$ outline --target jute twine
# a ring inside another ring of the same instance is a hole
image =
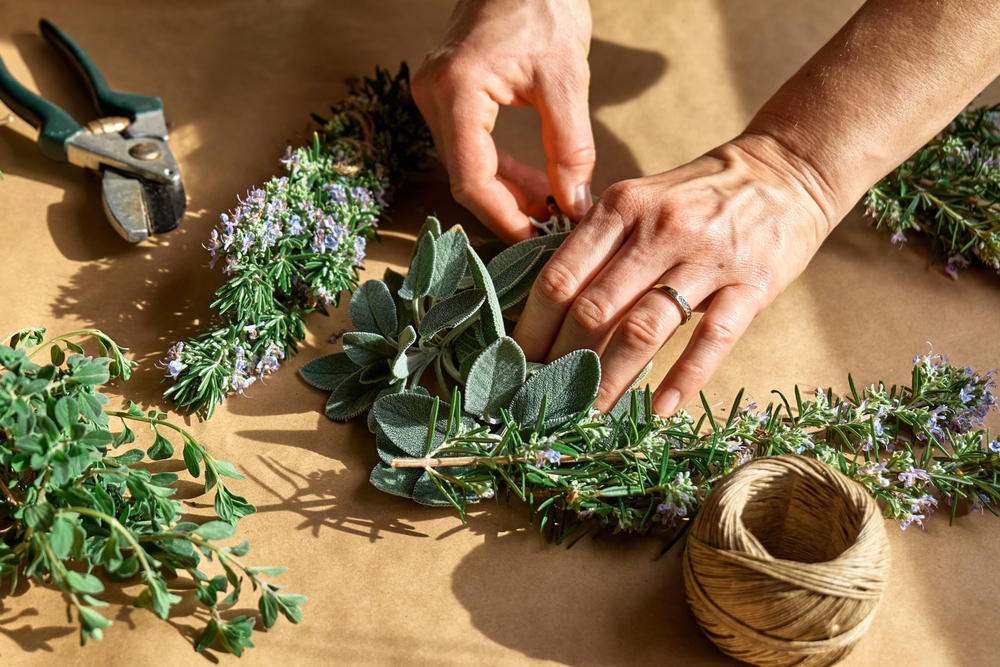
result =
[[[869,627],[887,579],[889,564],[889,547],[880,512],[867,490],[826,464],[803,457],[790,455],[757,459],[746,464],[717,484],[692,523],[683,562],[687,599],[706,635],[725,653],[737,659],[762,667],[781,666],[819,667],[833,664],[845,656]]]

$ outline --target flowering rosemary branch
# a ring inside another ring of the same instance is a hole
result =
[[[168,592],[167,579],[183,571],[192,578],[196,600],[209,612],[208,626],[195,643],[196,651],[208,648],[217,639],[224,650],[238,655],[251,646],[250,637],[257,620],[245,615],[223,621],[218,608],[238,602],[244,577],[260,592],[258,606],[264,627],[272,627],[279,612],[297,624],[305,597],[279,593],[284,587],[267,582],[264,577],[280,575],[285,568],[254,568],[242,563],[250,544],[222,547],[216,542],[233,536],[240,519],[256,509],[228,488],[221,478],[244,479],[230,463],[216,459],[188,431],[168,421],[165,412],[143,412],[131,401],[125,411],[107,410],[108,398],[97,389],[115,376],[126,381],[135,363],[124,358],[127,351],[97,329],[75,332],[43,341],[45,329],[31,328],[15,332],[0,349],[0,575],[10,576],[15,583],[21,574],[55,586],[63,593],[68,611],[76,610],[82,645],[89,639],[100,640],[111,622],[99,612],[104,584],[93,572],[100,569],[114,583],[140,578],[145,587],[133,604],[149,608],[164,620],[181,597]],[[214,488],[217,519],[199,524],[185,520],[182,502],[172,498],[179,475],[172,472],[152,472],[141,464],[147,457],[154,462],[174,456],[174,444],[161,431],[170,430],[180,437],[186,472],[193,478],[204,476],[206,494]],[[147,450],[133,448],[115,455],[112,451],[136,441],[134,424],[148,425],[154,440]],[[216,557],[224,573],[210,577],[199,569],[203,557],[211,562]],[[81,337],[95,339],[100,357],[89,357],[75,340]],[[40,365],[31,360],[47,348],[51,364]],[[116,435],[110,431],[111,418],[121,421],[121,432]]]
[[[556,541],[568,539],[591,519],[590,528],[610,526],[614,530],[644,532],[657,525],[671,527],[694,514],[717,480],[739,465],[755,457],[793,453],[822,460],[865,485],[903,527],[923,521],[944,498],[956,512],[958,498],[968,498],[973,509],[994,509],[1000,500],[1000,444],[983,428],[984,418],[995,405],[993,373],[956,368],[935,354],[916,358],[910,387],[871,386],[844,399],[822,390],[806,401],[796,387],[793,404],[783,396],[760,412],[737,396],[727,420],[716,419],[703,399],[705,414],[696,421],[685,411],[666,419],[652,413],[650,391],[630,391],[608,415],[593,411],[600,379],[598,355],[588,350],[576,351],[546,365],[527,363],[519,345],[506,335],[538,272],[566,234],[545,235],[508,248],[484,265],[458,225],[442,233],[439,221],[430,217],[418,237],[407,277],[387,271],[384,281],[366,281],[351,298],[351,318],[355,331],[343,335],[344,351],[308,362],[300,372],[306,381],[331,393],[326,412],[333,419],[348,419],[367,411],[381,461],[371,473],[371,482],[382,490],[431,505],[452,505],[464,516],[467,504],[505,492],[526,500]],[[451,402],[432,395],[421,381],[432,367],[437,387]]]
[[[333,115],[329,120],[316,117],[321,124],[312,146],[288,151],[281,162],[287,173],[251,190],[233,211],[221,215],[220,225],[212,231],[207,247],[214,265],[220,261],[229,281],[218,290],[213,305],[219,313],[215,323],[190,340],[173,345],[163,365],[174,382],[164,393],[180,407],[210,419],[217,405],[231,393],[242,393],[251,384],[279,368],[282,359],[296,351],[298,342],[304,338],[304,317],[338,303],[343,290],[354,291],[368,240],[374,236],[378,218],[383,214],[393,189],[407,173],[416,169],[430,147],[430,136],[410,96],[405,62],[395,77],[380,68],[373,77],[352,88],[348,98],[331,108]]]
[[[928,233],[935,255],[946,258],[945,270],[953,279],[976,258],[990,267],[1000,269],[1000,105],[964,111],[939,135],[869,190],[864,200],[867,216],[879,228],[884,226],[891,230],[893,243],[904,243],[910,231]]]

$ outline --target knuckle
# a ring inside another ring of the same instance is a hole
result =
[[[664,322],[650,313],[641,312],[637,313],[632,312],[626,317],[620,326],[620,335],[622,343],[628,348],[636,349],[660,348],[665,332]]]
[[[736,342],[738,338],[738,334],[736,328],[732,322],[726,319],[719,319],[713,318],[703,320],[701,324],[701,335],[705,341],[709,343],[716,350],[726,350],[732,347]]]
[[[565,304],[573,298],[579,286],[580,282],[569,268],[553,258],[546,265],[539,275],[535,285],[538,289],[540,294],[546,301],[556,304]]]
[[[593,143],[580,144],[560,153],[557,162],[562,167],[572,169],[592,167],[596,160],[596,151]]]
[[[569,316],[587,333],[596,333],[604,329],[612,318],[611,307],[587,295],[582,295],[575,300]]]
[[[625,219],[635,218],[642,210],[641,197],[639,187],[634,181],[622,181],[612,185],[602,195],[598,203],[601,207]]]

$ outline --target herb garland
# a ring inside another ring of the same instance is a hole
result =
[[[173,345],[163,365],[175,383],[164,392],[178,407],[210,419],[217,405],[233,392],[241,394],[254,382],[275,371],[305,336],[304,317],[338,303],[342,292],[355,289],[368,240],[373,237],[395,186],[423,160],[431,145],[430,135],[409,94],[409,72],[404,62],[396,77],[379,68],[374,77],[352,86],[348,98],[331,108],[333,115],[329,120],[314,116],[321,125],[310,148],[289,149],[282,161],[287,173],[251,190],[233,211],[223,214],[207,245],[213,265],[220,262],[229,280],[217,291],[212,306],[219,309],[217,321],[190,340]]]
[[[332,393],[325,411],[332,419],[349,419],[366,411],[380,460],[370,476],[375,487],[429,505],[452,505],[463,517],[468,504],[504,493],[527,501],[558,543],[587,525],[637,533],[692,517],[716,481],[735,467],[755,457],[793,453],[825,461],[861,483],[885,503],[885,514],[906,526],[923,522],[943,497],[952,503],[953,518],[960,498],[970,499],[972,509],[994,509],[1000,499],[1000,441],[991,441],[982,421],[996,404],[994,374],[956,368],[936,354],[915,358],[911,386],[887,389],[882,383],[857,391],[852,380],[849,398],[820,391],[806,401],[796,387],[794,406],[784,396],[761,411],[738,396],[726,421],[714,417],[702,395],[705,413],[697,422],[684,410],[667,419],[652,413],[650,391],[629,391],[607,415],[593,410],[600,378],[599,357],[590,350],[575,351],[546,365],[527,363],[520,347],[509,336],[511,320],[545,262],[566,234],[546,235],[512,246],[484,264],[458,225],[442,233],[438,220],[430,217],[419,234],[406,278],[388,269],[383,280],[365,281],[350,300],[353,331],[342,336],[344,351],[311,361],[300,370],[304,380]],[[421,381],[432,366],[438,389],[451,400],[432,395]]]
[[[905,243],[909,231],[928,234],[935,258],[946,257],[945,272],[956,280],[959,270],[967,267],[976,259],[993,268],[1000,269],[1000,105],[969,110],[962,113],[934,139],[869,190],[864,200],[867,217],[880,229],[883,225],[892,232],[892,243]]]
[[[243,615],[224,621],[219,609],[238,603],[245,579],[259,595],[258,608],[265,628],[273,626],[279,613],[298,624],[305,596],[280,593],[284,587],[265,580],[286,570],[279,567],[253,567],[242,562],[250,545],[222,546],[218,542],[234,535],[237,522],[256,508],[228,488],[221,478],[244,479],[230,463],[214,458],[197,439],[156,410],[143,413],[131,400],[124,411],[106,409],[110,400],[97,389],[115,377],[127,382],[135,363],[125,358],[126,350],[95,328],[58,336],[43,342],[44,328],[27,328],[11,334],[9,345],[0,345],[0,564],[0,577],[10,576],[14,587],[21,574],[58,588],[79,622],[81,645],[89,639],[100,640],[111,622],[96,609],[107,604],[99,599],[105,584],[94,574],[101,571],[111,582],[130,582],[138,575],[146,588],[133,601],[166,620],[171,607],[183,599],[168,591],[167,578],[186,572],[195,583],[195,597],[209,615],[206,627],[194,644],[198,652],[218,641],[221,648],[238,656],[253,645],[250,640],[256,619]],[[214,509],[218,518],[201,524],[185,520],[181,500],[172,499],[179,476],[172,472],[152,472],[141,464],[171,458],[176,450],[163,431],[171,431],[180,438],[186,471],[193,479],[204,475],[205,493],[215,489]],[[154,440],[147,450],[133,448],[116,455],[111,451],[135,442],[134,425],[148,425]],[[101,356],[89,357],[75,340],[81,337],[94,338]],[[211,577],[199,569],[202,558],[220,565],[224,573]],[[48,347],[50,364],[41,365],[31,360]],[[111,419],[121,421],[121,433],[111,433]]]

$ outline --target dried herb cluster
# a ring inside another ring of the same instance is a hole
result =
[[[864,200],[868,217],[876,226],[890,229],[893,243],[905,242],[910,231],[928,234],[936,258],[945,259],[945,271],[954,278],[976,258],[992,268],[1000,269],[1000,105],[970,110],[962,113],[934,139],[869,190]]]
[[[217,405],[232,393],[242,393],[251,384],[276,370],[304,337],[304,317],[310,313],[338,303],[342,291],[355,288],[367,241],[374,236],[378,218],[383,214],[392,191],[406,173],[416,169],[431,145],[429,133],[410,96],[405,63],[395,77],[383,69],[351,90],[349,97],[331,109],[333,116],[328,120],[316,117],[322,126],[310,148],[290,149],[281,161],[287,173],[251,190],[233,211],[223,214],[206,247],[230,278],[217,292],[212,306],[219,309],[218,320],[191,340],[174,345],[163,365],[175,383],[164,392],[181,408],[211,417]]]
[[[597,528],[644,532],[656,525],[672,527],[695,513],[715,482],[735,467],[755,457],[793,453],[825,461],[860,482],[885,503],[886,515],[906,525],[924,520],[944,498],[956,512],[958,499],[969,499],[972,509],[993,508],[1000,499],[1000,442],[991,441],[982,423],[995,404],[993,374],[956,368],[934,354],[915,359],[911,387],[874,385],[839,398],[827,390],[805,401],[796,387],[794,404],[784,397],[761,410],[737,397],[727,419],[715,418],[705,402],[705,414],[696,421],[684,410],[667,419],[652,413],[650,392],[630,390],[607,415],[593,410],[601,372],[595,352],[576,351],[546,365],[528,363],[516,342],[507,336],[518,308],[542,266],[566,234],[545,236],[517,244],[484,263],[457,226],[442,234],[438,221],[430,218],[419,235],[407,277],[387,271],[383,281],[367,281],[355,292],[350,305],[354,331],[343,336],[344,351],[307,363],[300,373],[310,384],[332,392],[326,412],[333,419],[348,419],[367,411],[381,461],[370,475],[374,486],[428,505],[452,505],[463,515],[469,503],[506,494],[524,498],[558,542]],[[420,382],[432,366],[441,396],[433,396]]]
[[[146,586],[133,603],[148,608],[164,620],[181,597],[168,591],[168,579],[185,573],[194,583],[194,593],[209,619],[195,646],[200,652],[217,641],[224,650],[240,655],[249,646],[255,618],[244,616],[223,620],[219,609],[237,603],[246,580],[259,595],[258,607],[265,627],[272,627],[279,612],[295,624],[302,618],[299,607],[307,598],[280,592],[284,587],[266,581],[286,568],[248,566],[242,559],[249,550],[248,542],[224,547],[219,542],[234,535],[238,521],[256,509],[229,489],[222,478],[244,479],[230,463],[216,459],[190,433],[167,420],[165,412],[143,412],[131,401],[124,411],[108,410],[109,399],[98,389],[115,377],[126,382],[135,364],[124,357],[125,350],[97,329],[57,336],[43,343],[44,328],[16,331],[0,352],[0,577],[9,576],[13,587],[21,575],[55,586],[62,592],[70,619],[74,610],[80,626],[81,642],[99,638],[112,622],[98,611],[105,586],[98,573],[114,583],[140,581]],[[175,442],[181,445],[186,472],[193,478],[203,478],[205,493],[215,490],[214,509],[218,519],[197,523],[186,519],[182,502],[174,498],[179,475],[172,472],[151,472],[144,462],[168,459],[175,455]],[[125,448],[136,441],[135,425],[148,426],[153,443],[146,449]],[[94,338],[101,356],[86,356],[77,338]],[[222,573],[212,577],[199,570],[203,558],[221,565]],[[46,349],[51,363],[41,364],[31,360]],[[121,432],[112,434],[112,421],[121,423]]]

